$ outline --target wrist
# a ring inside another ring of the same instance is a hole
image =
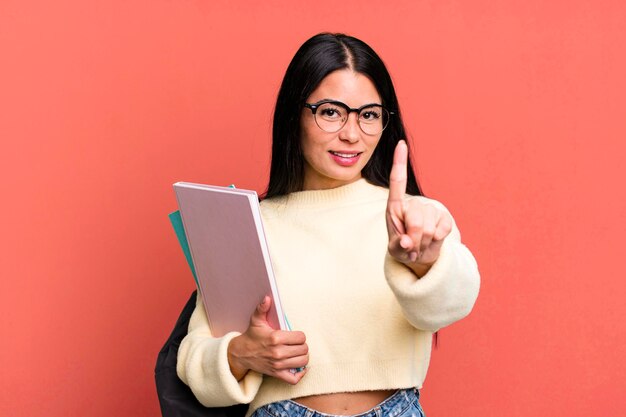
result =
[[[419,278],[421,278],[427,274],[431,267],[432,267],[433,263],[428,264],[424,264],[415,262],[416,263],[410,262],[412,263],[405,263],[406,266]]]
[[[244,366],[241,362],[237,353],[240,345],[241,340],[242,336],[241,335],[232,339],[229,343],[227,350],[227,357],[231,373],[239,381],[243,379],[247,373],[249,369]]]

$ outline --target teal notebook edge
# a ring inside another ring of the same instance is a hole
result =
[[[192,259],[187,238],[185,232],[180,212],[178,210],[169,214],[169,218],[179,243],[182,249],[189,267],[190,267],[197,288],[199,288],[198,281],[194,265]]]

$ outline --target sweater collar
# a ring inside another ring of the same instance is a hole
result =
[[[317,205],[321,204],[328,205],[333,205],[358,202],[359,201],[371,200],[373,196],[372,190],[380,187],[368,183],[366,179],[362,178],[354,182],[336,188],[321,190],[312,190],[295,192],[283,197],[287,201],[291,204],[295,204],[304,206],[309,205]]]

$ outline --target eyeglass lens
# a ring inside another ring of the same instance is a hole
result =
[[[318,126],[323,130],[327,132],[332,133],[339,131],[346,123],[349,115],[348,109],[336,103],[324,103],[319,105],[315,114],[315,120]],[[361,109],[358,115],[358,122],[363,132],[370,135],[374,135],[380,133],[385,128],[389,118],[387,110],[378,105],[373,105]]]

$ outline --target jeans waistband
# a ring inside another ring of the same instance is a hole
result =
[[[371,409],[363,413],[354,415],[353,417],[393,417],[401,415],[405,410],[419,400],[419,390],[411,388],[399,390],[389,397]],[[265,405],[254,412],[253,417],[258,417],[263,415],[263,411],[274,417],[348,417],[346,416],[337,416],[316,411],[291,400],[285,400]]]

